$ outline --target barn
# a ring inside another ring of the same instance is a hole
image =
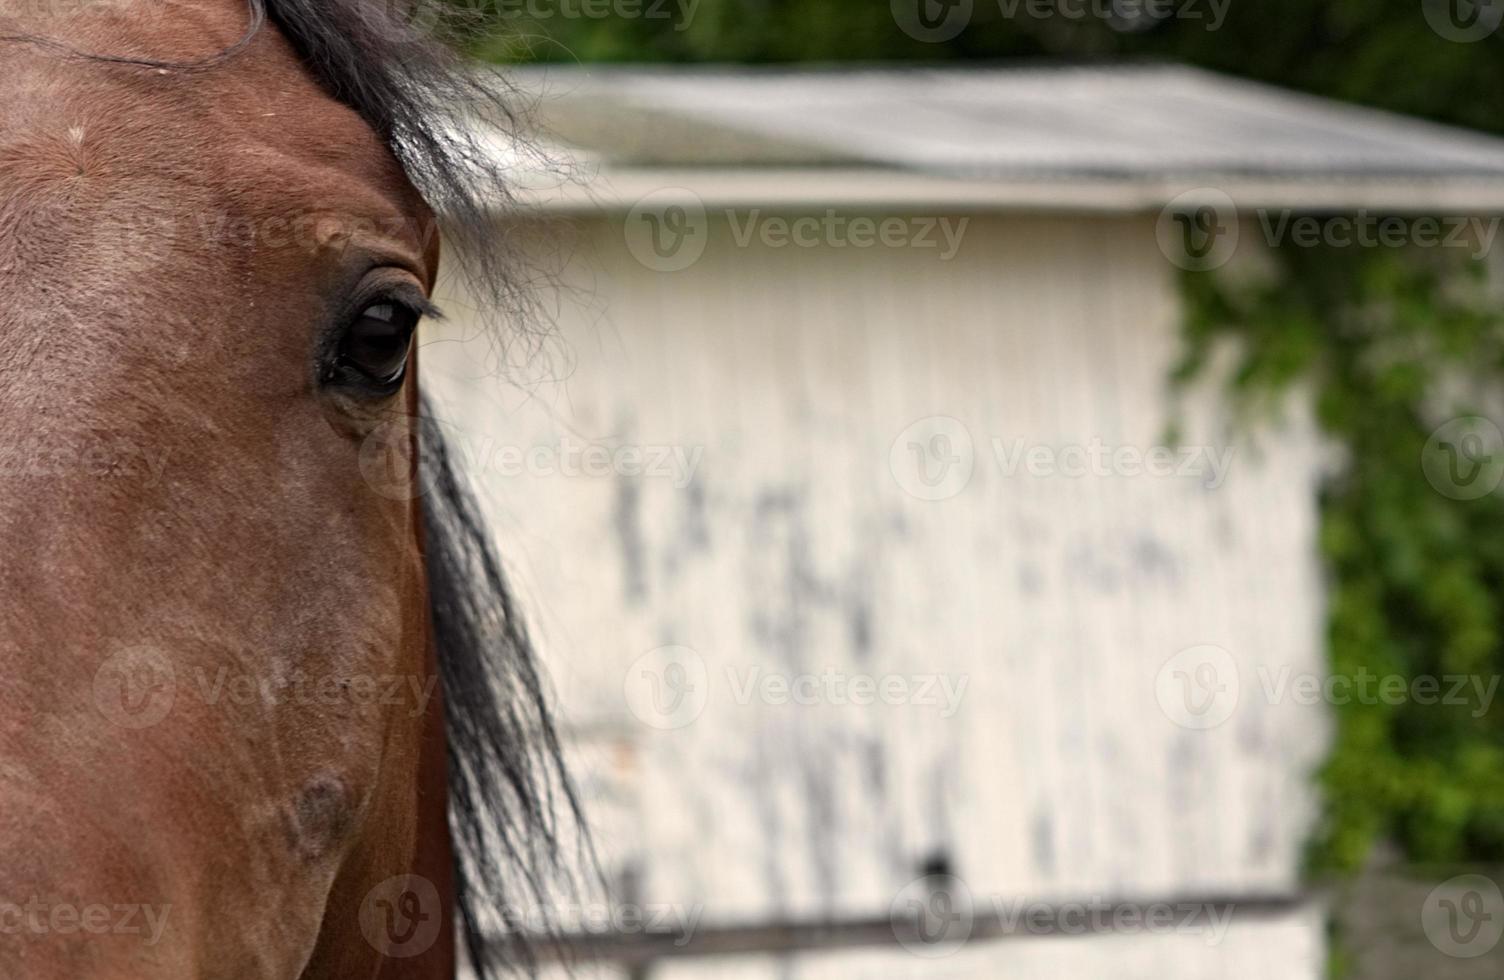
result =
[[[1316,486],[1331,461],[1299,403],[1255,443],[1232,434],[1214,391],[1166,397],[1180,342],[1181,277],[1249,269],[1305,215],[1341,215],[1355,248],[1375,215],[1432,213],[1484,234],[1504,206],[1504,141],[1183,68],[1134,67],[857,70],[552,68],[519,73],[540,131],[568,168],[517,169],[530,210],[501,214],[520,250],[539,255],[553,335],[505,349],[482,337],[458,291],[421,351],[426,384],[485,505],[546,657],[617,899],[641,913],[592,929],[607,977],[1322,977],[1326,912],[1299,873],[1329,721],[1325,709],[1280,695],[1282,677],[1323,674],[1323,583],[1316,550]]]

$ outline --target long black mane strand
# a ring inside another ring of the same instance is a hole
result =
[[[460,475],[437,424],[420,423],[421,474],[431,612],[446,714],[450,823],[456,855],[456,909],[471,967],[484,979],[518,967],[531,973],[551,934],[529,935],[527,927],[561,918],[549,912],[577,894],[571,869],[594,866],[578,798],[568,777],[537,658],[480,510]],[[520,133],[517,95],[496,72],[481,70],[457,52],[471,25],[449,19],[459,6],[424,0],[248,0],[284,35],[327,91],[360,114],[385,141],[439,218],[447,247],[444,263],[455,265],[499,344],[541,339],[538,293],[507,234],[512,228],[514,166],[533,152]]]
[[[564,833],[583,825],[579,801],[564,769],[560,745],[531,643],[481,514],[467,486],[460,480],[437,426],[428,421],[422,429],[421,473],[431,612],[445,703],[449,761],[449,803],[456,855],[456,906],[471,963],[484,977],[493,960],[530,970],[536,966],[534,943],[556,937],[525,934],[523,924],[510,921],[520,902],[548,904],[570,886],[570,870],[561,859]],[[557,819],[561,814],[569,818],[561,829]],[[529,916],[530,922],[549,917]]]

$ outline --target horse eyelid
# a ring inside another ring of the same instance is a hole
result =
[[[413,290],[400,289],[378,294],[362,305],[362,310],[381,304],[391,304],[399,306],[420,317],[426,317],[434,319],[444,319],[444,313],[440,308],[425,297]]]

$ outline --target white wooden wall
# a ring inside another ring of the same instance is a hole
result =
[[[621,218],[584,218],[551,356],[498,379],[496,351],[463,314],[425,338],[424,376],[458,435],[551,667],[611,863],[640,869],[640,901],[703,908],[704,925],[882,916],[926,860],[942,854],[979,903],[1000,895],[1038,900],[1292,893],[1313,803],[1308,785],[1327,730],[1320,709],[1268,699],[1263,689],[1280,670],[1319,672],[1322,597],[1314,546],[1318,447],[1299,416],[1259,445],[1229,444],[1208,404],[1191,405],[1184,443],[1234,455],[1224,483],[1209,489],[1206,476],[1008,474],[993,447],[1158,447],[1169,415],[1164,379],[1178,349],[1174,269],[1156,249],[1153,218],[973,215],[953,260],[915,248],[738,247],[726,222],[712,218],[705,254],[681,272],[652,272],[625,248]],[[796,957],[786,976],[1320,976],[1322,965],[1318,919],[1307,912],[1239,927],[1220,951],[1183,956],[1172,941],[1118,936],[969,945],[943,968],[898,950]],[[736,686],[753,669],[775,674],[938,675],[965,693],[952,717],[936,705],[739,703]],[[701,451],[693,477],[514,473],[499,447],[558,447],[565,436],[575,443]],[[1161,705],[1177,651],[1209,644],[1228,651],[1238,698],[1226,722],[1206,730],[1179,724]],[[920,499],[908,443],[925,441],[939,424],[971,479],[946,499]],[[645,669],[664,667],[675,646],[700,712],[643,721]],[[762,959],[704,961],[728,976],[773,976]],[[704,975],[684,960],[665,977]]]

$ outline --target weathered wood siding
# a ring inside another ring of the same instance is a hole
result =
[[[427,337],[423,367],[488,503],[497,537],[525,595],[590,783],[611,863],[634,871],[641,902],[703,905],[705,924],[880,916],[927,863],[949,867],[978,900],[1293,893],[1325,728],[1321,710],[1266,697],[1280,670],[1319,672],[1322,595],[1314,547],[1317,444],[1299,413],[1260,446],[1229,444],[1208,404],[1191,404],[1181,442],[1232,460],[1220,484],[1211,475],[1043,474],[1021,451],[1161,446],[1170,412],[1164,381],[1178,349],[1174,269],[1157,251],[1152,218],[973,215],[949,262],[936,249],[738,246],[728,222],[711,218],[705,254],[681,272],[652,272],[625,247],[620,218],[584,220],[552,354],[497,380],[498,353],[462,314]],[[1206,643],[1225,649],[1236,667],[1237,705],[1226,722],[1207,729],[1182,726],[1163,707],[1167,659]],[[940,704],[777,703],[738,694],[750,674],[904,678],[912,694],[934,676]],[[697,463],[659,475],[551,475],[536,448],[570,444],[678,451]],[[643,721],[645,685],[675,657],[693,688],[678,715]],[[1252,976],[1319,976],[1321,956],[1291,947]],[[925,499],[912,444],[930,451],[945,499]],[[975,976],[1068,975],[986,965]],[[943,684],[965,691],[954,714],[945,712]],[[502,446],[535,452],[533,464],[502,456]],[[1129,938],[1072,941],[1111,951]],[[1029,953],[1066,966],[1077,952]],[[815,963],[786,975],[825,976]]]

